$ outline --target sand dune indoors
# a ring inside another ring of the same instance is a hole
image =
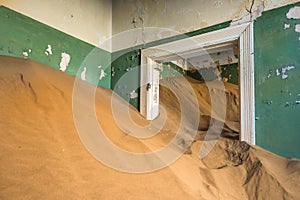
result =
[[[211,152],[204,159],[199,159],[198,154],[211,118],[218,120],[218,114],[210,112],[210,102],[207,92],[203,83],[188,79],[195,91],[199,102],[201,113],[198,133],[188,153],[184,154],[173,164],[155,172],[140,174],[127,173],[114,170],[97,161],[86,149],[79,138],[73,119],[72,106],[72,97],[74,78],[60,71],[30,60],[1,56],[0,63],[0,199],[121,199],[196,199],[203,200],[222,199],[226,200],[231,199],[300,199],[300,161],[296,159],[289,159],[283,158],[259,148],[237,140],[223,138],[219,139]],[[155,136],[145,140],[132,137],[123,131],[119,129],[113,118],[111,106],[112,90],[97,87],[95,101],[96,113],[100,124],[110,140],[119,147],[131,152],[150,152],[163,147],[174,138],[180,119],[180,109],[168,88],[162,87],[160,93],[161,103],[168,115],[168,119],[162,130]],[[227,100],[232,99],[235,103],[228,105],[223,132],[223,137],[237,138],[239,129],[237,87],[230,84],[225,84]],[[131,116],[136,123],[143,125],[148,124],[134,108],[130,107]],[[182,86],[179,79],[168,80]],[[118,99],[118,106],[126,104],[122,99]],[[218,94],[218,88],[214,88],[214,92]],[[86,103],[83,98],[82,105]]]

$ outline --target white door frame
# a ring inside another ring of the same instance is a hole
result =
[[[149,83],[149,71],[154,70],[156,63],[163,61],[184,57],[185,54],[190,53],[194,51],[198,53],[202,49],[210,46],[217,45],[232,41],[239,40],[240,54],[240,73],[239,71],[240,84],[240,139],[249,143],[255,144],[255,140],[254,93],[254,59],[253,36],[253,23],[251,22],[218,30],[203,34],[160,45],[152,47],[142,50],[141,61],[141,76],[140,99],[140,113],[149,120],[153,120],[159,113],[151,113],[150,107],[154,105],[148,100],[152,101],[147,96],[147,86],[143,83]]]

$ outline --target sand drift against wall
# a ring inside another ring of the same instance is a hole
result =
[[[0,189],[0,199],[140,199],[252,199],[300,199],[300,161],[295,159],[286,159],[273,154],[262,149],[237,140],[219,139],[211,152],[203,159],[198,159],[198,153],[210,119],[219,120],[217,113],[211,113],[209,96],[204,84],[189,79],[200,103],[201,117],[199,128],[199,134],[191,146],[189,154],[184,154],[173,164],[155,172],[143,174],[133,174],[120,172],[107,167],[96,160],[88,152],[82,144],[79,138],[73,121],[72,108],[72,95],[74,78],[60,71],[29,60],[1,56],[0,61]],[[161,131],[156,136],[144,140],[132,137],[120,130],[114,121],[110,104],[112,94],[110,90],[98,87],[96,91],[95,100],[96,115],[100,124],[110,140],[116,145],[123,149],[133,152],[150,152],[164,146],[173,138],[178,126],[180,108],[167,88],[161,87],[161,102],[169,117]],[[239,130],[237,89],[231,85],[225,84],[227,101],[236,102],[229,105],[224,124],[223,135],[235,138]],[[148,124],[134,108],[130,107],[131,116],[136,123],[143,125]],[[182,86],[175,78],[168,82]],[[127,103],[119,99],[116,107]],[[218,94],[218,88],[214,88],[215,93]]]

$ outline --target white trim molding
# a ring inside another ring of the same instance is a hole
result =
[[[216,48],[223,48],[221,47],[235,41],[239,41],[240,57],[239,56],[240,64],[240,71],[239,75],[240,79],[240,140],[253,144],[255,144],[255,129],[254,122],[255,124],[254,113],[254,59],[253,36],[253,23],[251,22],[214,31],[192,37],[187,38],[152,47],[142,50],[141,65],[140,109],[141,114],[149,120],[156,118],[152,114],[150,119],[148,111],[146,110],[152,110],[149,108],[149,100],[147,101],[147,89],[144,83],[148,83],[149,77],[148,78],[149,71],[154,70],[155,62],[159,63],[174,60],[181,58],[185,59],[191,57],[196,54],[200,56],[202,51],[204,54]]]
[[[248,27],[242,33],[240,37],[240,116],[241,124],[240,128],[241,134],[241,140],[246,141],[252,144],[255,144],[255,109],[254,78],[254,54],[253,31],[253,23],[250,23]]]

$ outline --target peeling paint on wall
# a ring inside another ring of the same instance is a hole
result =
[[[100,68],[102,68],[101,64],[100,66],[97,67],[100,69],[100,72],[99,80],[101,80],[107,75],[103,69]]]
[[[299,19],[295,19],[295,7],[300,7],[299,0],[297,4],[285,6],[277,9],[264,12],[263,15],[254,22],[254,52],[255,66],[254,70],[255,76],[255,115],[260,118],[255,122],[256,138],[256,144],[266,149],[283,156],[290,157],[295,157],[299,158],[300,152],[298,147],[300,139],[299,130],[300,129],[299,118],[300,108],[299,103],[300,99],[299,92],[299,65],[300,63],[298,38],[299,34],[296,30],[296,25],[300,23]],[[267,80],[271,69],[273,71]],[[283,131],[286,137],[282,137]],[[270,65],[275,67],[270,69]]]
[[[293,19],[295,20],[300,19],[300,6],[297,6],[290,8],[288,12],[286,13],[286,17],[289,19]],[[300,24],[296,24],[295,27],[295,32],[300,33]],[[298,41],[300,41],[300,37],[298,37]],[[290,28],[290,27],[291,26],[287,27]]]
[[[295,27],[295,32],[296,32],[300,33],[300,24],[296,24]]]
[[[290,24],[284,24],[284,28],[285,30],[290,28]]]
[[[28,54],[25,50],[22,54],[26,57],[28,57]]]
[[[282,79],[287,79],[288,77],[287,73],[286,75],[287,71],[289,71],[295,69],[295,67],[293,66],[285,66],[287,67],[277,68],[275,74],[276,72],[276,76],[280,76],[280,74]],[[272,70],[269,70],[269,72],[267,76],[268,80],[272,75]]]
[[[88,66],[86,71],[91,72],[86,75],[86,81],[90,83],[105,87],[110,89],[111,79],[110,75],[111,71],[110,67],[111,54],[108,52],[69,35],[30,18],[0,5],[0,22],[1,30],[7,30],[5,31],[0,31],[1,44],[0,45],[0,55],[12,56],[31,59],[57,69],[59,69],[72,76],[78,76],[79,79],[81,71],[78,72],[81,66]],[[107,76],[100,81],[99,80],[99,71],[96,66],[101,65],[106,67],[104,70]],[[62,59],[62,52],[69,55],[65,55]],[[93,58],[86,60],[86,59],[91,57]],[[92,51],[92,57],[90,55]]]
[[[30,52],[31,54],[32,50],[30,49],[27,50],[23,51],[22,54],[24,57],[24,58],[28,58]]]
[[[280,74],[279,69],[276,69],[276,76],[280,76]]]
[[[292,8],[291,8],[287,14],[286,15],[287,18],[290,19],[300,19],[300,6],[296,6]]]
[[[296,68],[293,66],[286,66],[288,67],[283,67],[281,73],[282,71],[282,79],[284,79],[288,78],[288,74],[287,76],[286,72],[294,69]]]
[[[61,54],[60,70],[62,71],[66,71],[66,70],[71,58],[70,55],[64,52],[62,53]]]
[[[45,52],[46,55],[49,56],[47,55],[52,55],[52,48],[50,44],[49,43]]]
[[[138,97],[138,93],[137,92],[136,93],[134,89],[130,94],[130,99],[134,99]]]
[[[86,80],[86,77],[87,69],[88,68],[84,67],[82,72],[81,73],[81,78],[82,80]]]
[[[70,0],[66,1],[56,0],[41,0],[32,0],[28,1],[20,0],[0,0],[1,4],[27,16],[29,16],[33,19],[43,22],[49,26],[61,31],[69,34],[84,41],[97,46],[99,39],[99,35],[105,37],[109,38],[111,35],[111,15],[112,9],[110,0],[90,0],[86,1],[78,0]],[[55,11],[55,14],[52,13]]]

